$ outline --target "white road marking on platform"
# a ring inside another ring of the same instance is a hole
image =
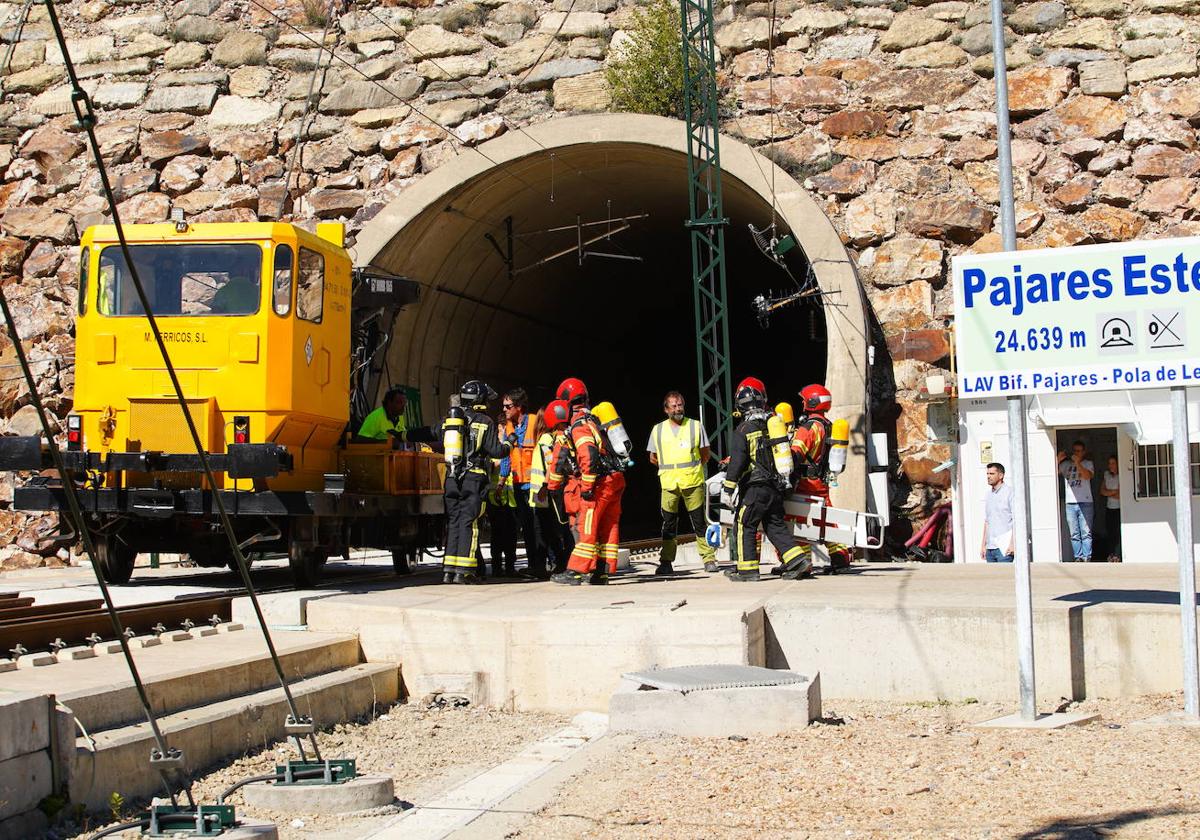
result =
[[[608,716],[596,713],[582,713],[574,718],[571,725],[529,745],[515,757],[483,772],[430,802],[413,808],[389,821],[379,829],[364,836],[364,840],[441,840],[474,821],[487,811],[566,760],[607,732]]]

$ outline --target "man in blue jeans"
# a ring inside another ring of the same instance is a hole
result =
[[[1094,473],[1094,463],[1085,457],[1086,453],[1084,442],[1077,440],[1072,444],[1070,457],[1060,450],[1057,455],[1058,470],[1064,481],[1065,513],[1075,562],[1087,562],[1091,560],[1092,550],[1092,527],[1094,506],[1091,483]]]
[[[1014,554],[1013,537],[1012,487],[1005,483],[1005,469],[1002,464],[994,462],[987,465],[987,480],[990,490],[985,505],[985,519],[981,552],[981,556],[989,563],[1012,563]]]

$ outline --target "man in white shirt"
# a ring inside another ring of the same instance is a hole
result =
[[[1092,527],[1094,506],[1091,483],[1094,473],[1094,463],[1085,457],[1086,451],[1084,443],[1077,440],[1071,445],[1072,453],[1070,457],[1060,450],[1057,455],[1059,474],[1063,477],[1066,521],[1069,529],[1075,563],[1091,561],[1092,547]]]
[[[1002,464],[994,462],[987,465],[987,480],[990,490],[985,505],[985,519],[981,552],[981,557],[990,563],[1012,563],[1014,554],[1013,535],[1012,487],[1005,483],[1005,469]]]

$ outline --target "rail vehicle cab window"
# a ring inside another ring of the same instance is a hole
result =
[[[274,256],[273,291],[273,309],[276,315],[286,316],[290,313],[293,278],[293,251],[290,245],[282,244],[276,246]]]
[[[316,323],[321,323],[323,313],[324,271],[324,258],[322,254],[301,247],[299,251],[299,268],[297,284],[296,313],[299,318]]]
[[[131,245],[129,249],[153,313],[159,317],[184,316],[238,316],[255,314],[259,310],[261,294],[262,248],[257,243],[197,244],[175,245]],[[120,247],[113,245],[101,251],[98,282],[98,307],[101,314],[111,316],[139,316],[145,314]]]
[[[87,306],[87,295],[89,290],[88,279],[90,268],[90,248],[84,247],[81,252],[79,270],[79,284],[77,301],[78,313],[80,316],[86,314]]]

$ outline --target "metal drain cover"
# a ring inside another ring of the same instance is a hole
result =
[[[681,694],[698,691],[736,688],[789,685],[808,681],[807,677],[794,671],[769,669],[755,666],[712,664],[654,669],[624,674],[624,679],[640,683],[644,687],[677,692]]]

